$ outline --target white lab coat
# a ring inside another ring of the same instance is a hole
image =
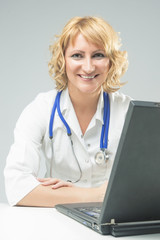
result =
[[[65,180],[77,180],[80,174],[80,172],[72,150],[70,141],[67,135],[66,130],[56,111],[53,127],[53,142],[54,156],[52,156],[51,145],[51,141],[49,138],[49,122],[52,109],[56,94],[56,90],[55,89],[46,93],[40,93],[32,103],[31,103],[25,108],[17,122],[14,133],[14,143],[11,147],[6,163],[6,166],[4,171],[5,179],[6,194],[10,205],[14,205],[37,186],[40,184],[36,178],[38,174],[40,165],[41,151],[44,153],[47,172],[45,177],[49,177],[50,169],[50,162],[52,158],[52,167],[53,177]],[[99,185],[109,178],[114,159],[124,122],[129,103],[131,98],[118,92],[109,94],[110,104],[110,122],[108,140],[108,149],[110,158],[106,164],[102,166],[98,166],[95,162],[95,154],[100,150],[100,138],[103,121],[103,92],[101,95],[98,104],[96,113],[83,136],[72,104],[68,94],[68,88],[62,92],[60,103],[61,111],[71,130],[75,154],[82,170],[82,178],[77,184],[77,186],[88,187],[98,186]]]

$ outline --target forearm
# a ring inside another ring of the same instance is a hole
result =
[[[63,187],[56,189],[52,189],[51,186],[45,186],[39,185],[28,194],[21,200],[19,201],[17,205],[22,206],[27,206],[48,207],[53,207],[57,204],[69,203],[86,202],[92,202],[103,201],[103,198],[104,194],[102,188],[90,188],[70,187]]]

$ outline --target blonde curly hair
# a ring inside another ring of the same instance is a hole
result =
[[[51,58],[48,64],[49,68],[49,73],[52,78],[56,81],[56,86],[58,91],[65,89],[68,81],[65,69],[65,51],[69,43],[73,44],[76,37],[80,32],[86,39],[94,44],[98,45],[103,47],[105,51],[107,56],[110,60],[110,68],[106,80],[103,84],[103,90],[109,93],[117,91],[124,83],[120,83],[120,78],[126,71],[128,67],[127,52],[125,51],[120,51],[121,43],[119,36],[113,29],[106,21],[99,17],[74,17],[66,24],[63,30],[61,35],[55,37],[57,38],[54,44],[50,46]]]

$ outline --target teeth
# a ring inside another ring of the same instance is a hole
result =
[[[82,78],[88,79],[92,79],[96,76],[87,76],[81,75]]]

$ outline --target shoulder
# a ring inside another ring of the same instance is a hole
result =
[[[41,93],[38,94],[33,101],[26,106],[20,115],[20,116],[16,124],[16,128],[25,129],[27,129],[26,132],[28,131],[29,133],[29,129],[32,131],[37,128],[40,127],[40,128],[45,130],[46,126],[48,126],[48,123],[53,103],[54,102],[57,91],[55,89],[50,91]]]
[[[129,104],[132,99],[131,97],[122,93],[117,91],[117,92],[109,94],[110,102],[115,105],[128,106]]]
[[[121,112],[122,114],[127,112],[129,105],[129,104],[132,99],[131,97],[122,93],[118,91],[117,92],[109,94],[110,102],[110,104],[112,111],[116,112],[114,111],[118,112],[116,113]]]
[[[57,91],[58,90],[54,89],[52,90],[51,90],[47,92],[43,92],[39,93],[31,103],[32,104],[38,104],[42,105],[40,104],[45,104],[45,105],[47,104],[48,106],[52,105],[55,99],[57,92]]]
[[[32,111],[32,110],[37,113],[38,111],[42,112],[45,111],[45,112],[51,108],[53,103],[54,102],[57,91],[54,89],[52,90],[51,90],[47,92],[42,92],[37,95],[24,109],[25,113],[27,111]]]
[[[115,103],[121,103],[121,104],[130,102],[132,99],[131,97],[122,93],[118,91],[117,92],[109,94],[110,100],[111,101]]]

